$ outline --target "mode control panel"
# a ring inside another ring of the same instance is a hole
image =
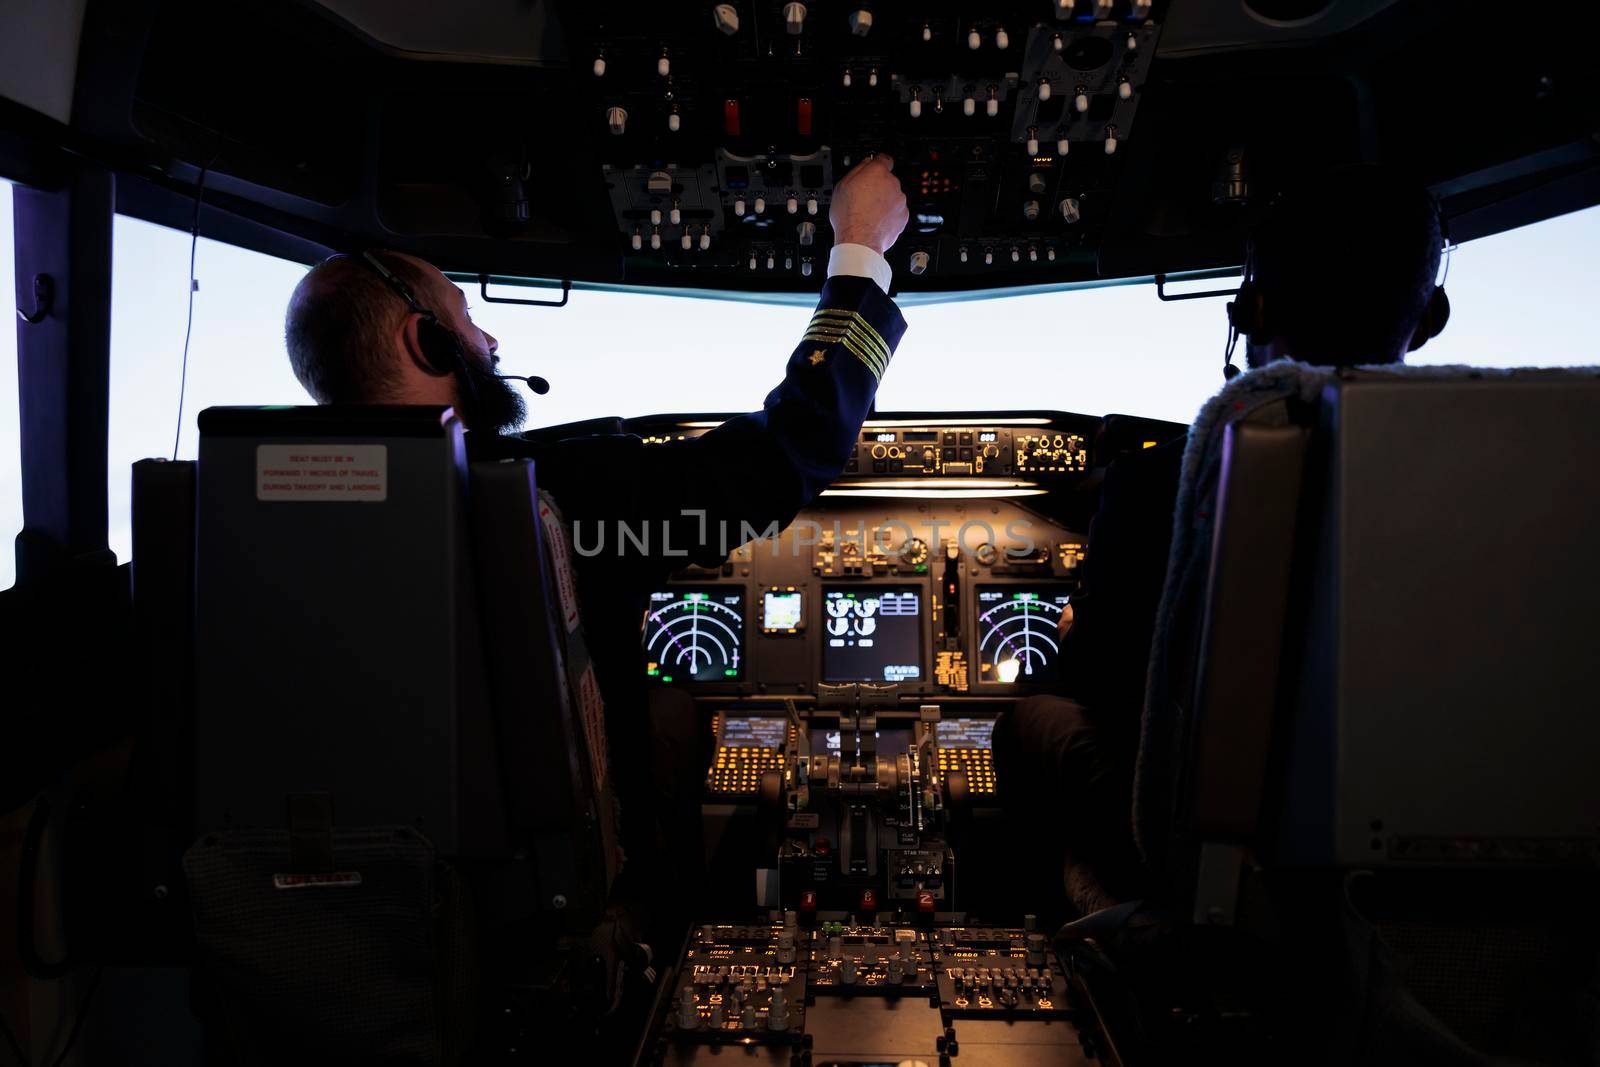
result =
[[[951,479],[987,477],[1079,475],[1089,472],[1091,459],[1087,430],[1049,426],[962,425],[958,426],[893,426],[868,424],[864,427],[853,457],[846,464],[844,477],[890,476]]]

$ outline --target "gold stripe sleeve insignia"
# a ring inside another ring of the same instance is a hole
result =
[[[857,357],[879,381],[890,363],[891,353],[879,332],[857,312],[840,309],[820,309],[814,314],[803,340],[824,342],[829,345],[838,344]]]

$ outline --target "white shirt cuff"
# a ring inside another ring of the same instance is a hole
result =
[[[830,252],[827,274],[829,278],[840,275],[861,277],[873,280],[885,294],[889,293],[892,282],[892,270],[887,260],[874,249],[858,244],[845,243],[833,245]]]

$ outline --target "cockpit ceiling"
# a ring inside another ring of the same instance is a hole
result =
[[[204,231],[236,243],[300,255],[380,243],[422,254],[454,272],[660,288],[799,293],[814,289],[832,237],[826,223],[833,181],[870,149],[887,149],[899,159],[915,221],[890,256],[901,289],[928,294],[1062,285],[1236,265],[1249,224],[1280,187],[1304,170],[1364,158],[1408,166],[1440,194],[1455,239],[1467,239],[1600,201],[1600,73],[1587,56],[1600,24],[1596,9],[1432,0],[988,0],[978,3],[884,0],[796,5],[770,0],[653,5],[537,0],[237,0],[86,0],[69,126],[0,100],[0,132],[36,155],[67,149],[117,169],[121,211],[187,226],[200,167],[207,167]]]

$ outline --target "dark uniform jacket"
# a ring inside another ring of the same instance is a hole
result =
[[[671,574],[691,563],[714,564],[746,539],[741,531],[784,527],[840,474],[853,449],[881,378],[906,328],[895,304],[869,279],[842,275],[828,279],[811,322],[789,358],[784,379],[769,393],[761,410],[735,417],[694,439],[650,445],[634,434],[602,434],[550,441],[533,434],[473,444],[475,456],[531,456],[540,488],[550,492],[563,513],[573,548],[585,638],[605,699],[612,770],[623,791],[646,776],[645,682],[640,627],[648,598]],[[618,523],[649,541],[645,551],[619,536]],[[752,358],[759,358],[760,344],[752,343]]]

